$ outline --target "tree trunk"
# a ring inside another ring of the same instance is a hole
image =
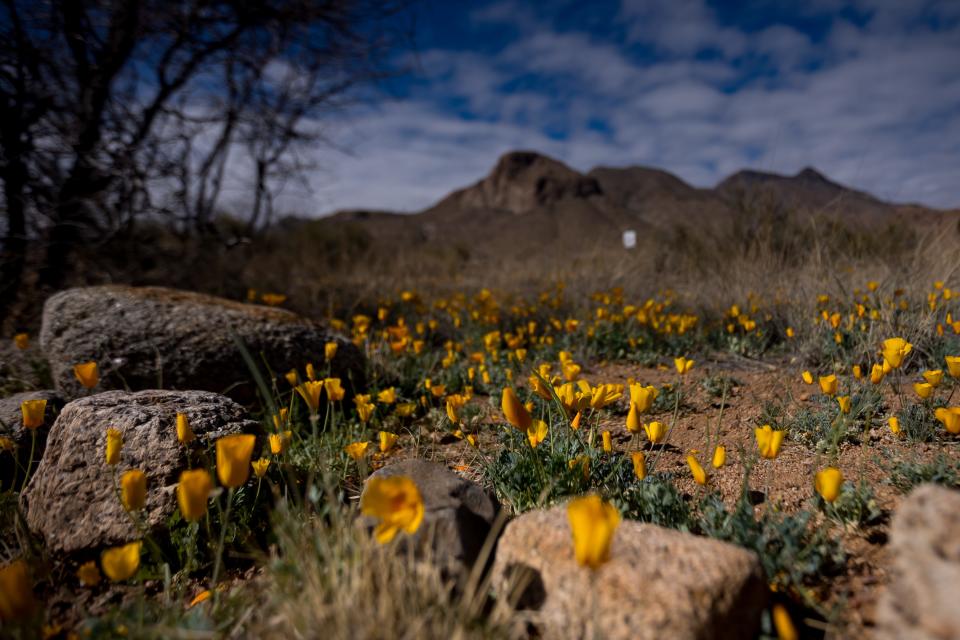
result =
[[[7,227],[0,255],[0,320],[6,319],[16,303],[22,281],[26,258],[27,243],[25,206],[23,196],[28,177],[26,169],[20,161],[21,156],[15,154],[8,162],[3,173],[4,196],[7,218]]]

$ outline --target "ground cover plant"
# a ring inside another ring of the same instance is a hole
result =
[[[879,567],[888,517],[904,494],[922,481],[958,486],[957,447],[960,430],[960,318],[955,292],[940,280],[919,291],[902,291],[868,280],[844,297],[820,292],[788,314],[752,295],[713,314],[683,303],[673,292],[632,300],[619,288],[575,296],[559,281],[532,296],[481,289],[437,296],[408,288],[324,319],[367,355],[366,388],[352,390],[322,362],[306,362],[291,371],[272,372],[240,343],[259,398],[248,407],[262,431],[200,441],[184,414],[167,426],[169,439],[187,452],[190,465],[176,484],[177,508],[158,533],[145,521],[146,477],[125,463],[123,436],[104,424],[102,464],[112,468],[115,496],[142,536],[82,562],[52,556],[27,529],[17,500],[37,466],[22,450],[36,440],[0,440],[4,465],[2,553],[3,631],[20,637],[183,637],[304,635],[321,626],[333,637],[411,637],[411,628],[431,637],[525,637],[531,629],[524,614],[496,597],[482,581],[466,589],[404,553],[387,553],[420,527],[424,509],[415,484],[370,485],[362,502],[360,492],[372,472],[403,458],[424,457],[440,461],[497,494],[507,516],[569,502],[572,522],[606,531],[587,546],[570,539],[585,569],[604,562],[620,519],[636,520],[729,542],[757,553],[774,598],[763,622],[769,635],[845,635],[870,624],[874,601],[853,598]],[[22,426],[31,434],[54,416],[41,400],[22,403]],[[96,364],[77,362],[75,377],[92,395],[100,382]],[[249,290],[248,304],[284,305],[286,295]],[[17,334],[14,348],[24,357],[37,356],[33,335]],[[372,535],[354,525],[360,512],[378,523]],[[338,343],[328,343],[324,362],[334,360]]]

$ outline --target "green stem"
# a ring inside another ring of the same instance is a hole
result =
[[[31,429],[31,446],[25,476],[20,493],[23,493],[29,480],[33,459],[35,452],[36,440],[37,438],[36,429]]]
[[[227,500],[227,504],[221,523],[221,529],[212,576],[211,585],[211,589],[214,593],[214,597],[217,598],[217,593],[216,588],[222,563],[222,558],[225,542],[226,531],[229,521],[233,498],[235,489],[231,487],[228,491]]]

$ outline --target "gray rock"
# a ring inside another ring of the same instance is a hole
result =
[[[49,551],[56,554],[71,553],[127,542],[139,536],[118,499],[115,488],[118,475],[128,469],[140,469],[147,475],[148,491],[145,510],[146,521],[152,530],[161,530],[176,507],[175,491],[180,472],[188,467],[187,450],[176,438],[175,415],[179,412],[185,413],[197,438],[196,449],[228,434],[258,431],[258,424],[248,419],[243,408],[228,398],[209,392],[148,390],[134,393],[117,391],[105,392],[71,402],[64,407],[50,431],[44,455],[23,496],[27,523],[31,529],[42,536]],[[122,431],[124,442],[120,463],[114,468],[105,463],[106,431],[109,427]]]
[[[23,472],[16,469],[18,465],[26,470],[29,461],[31,447],[35,447],[33,461],[39,460],[43,453],[48,432],[64,402],[59,393],[50,389],[19,393],[0,400],[0,436],[13,440],[17,465],[8,464],[0,464],[0,487],[10,488],[16,482],[18,487],[23,478]],[[36,429],[36,442],[34,446],[32,442],[33,437],[30,431],[23,428],[22,421],[21,403],[26,400],[47,399],[47,404],[44,424]],[[12,455],[9,453],[0,453],[0,456]]]
[[[896,511],[892,520],[890,534],[890,556],[893,560],[889,584],[878,605],[876,638],[887,639],[945,640],[960,638],[960,608],[956,603],[956,590],[960,582],[960,492],[926,483],[912,491]]]
[[[68,397],[79,397],[88,394],[73,376],[73,364],[95,360],[100,368],[101,380],[97,390],[161,388],[199,389],[223,393],[244,402],[256,397],[252,377],[230,332],[236,332],[260,367],[265,361],[276,376],[312,362],[321,373],[327,370],[323,348],[328,341],[336,341],[339,346],[330,366],[333,376],[341,377],[345,389],[364,389],[364,357],[352,343],[316,323],[283,309],[242,303],[195,293],[155,287],[102,286],[67,290],[50,297],[45,303],[40,337],[56,387]]]
[[[751,552],[726,543],[635,521],[622,521],[612,543],[610,560],[594,571],[576,564],[566,507],[525,513],[509,523],[499,541],[491,581],[498,597],[510,599],[520,609],[525,609],[544,637],[561,638],[599,637],[609,639],[669,638],[674,639],[755,638],[768,593],[759,559]]]
[[[459,476],[438,463],[420,459],[408,459],[385,467],[375,472],[371,477],[407,476],[416,483],[424,503],[424,520],[417,532],[408,538],[401,538],[401,548],[411,543],[421,558],[428,559],[449,575],[459,575],[477,561],[490,532],[500,508],[498,501],[478,485]],[[361,518],[361,524],[370,528],[375,524],[371,518]]]

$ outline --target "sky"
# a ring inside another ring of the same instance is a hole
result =
[[[473,183],[487,174],[502,153],[517,149],[536,150],[584,172],[596,166],[646,165],[665,169],[696,186],[709,187],[744,167],[790,175],[811,165],[832,179],[894,202],[915,202],[937,207],[960,207],[960,0],[751,0],[733,3],[703,0],[489,1],[424,0],[416,6],[415,50],[399,52],[394,62],[410,71],[380,87],[374,96],[322,124],[333,145],[316,149],[309,191],[287,192],[283,205],[301,215],[323,215],[345,207],[413,211],[426,208],[453,190]]]

